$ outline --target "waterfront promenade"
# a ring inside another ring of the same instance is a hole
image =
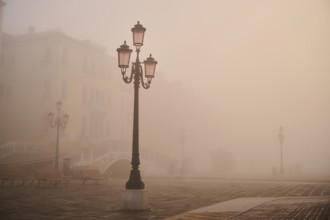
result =
[[[82,185],[80,181],[71,181],[68,187],[60,186],[54,188],[43,187],[37,188],[28,184],[24,186],[17,184],[0,188],[0,219],[107,219],[130,220],[165,219],[203,219],[201,218],[192,218],[191,211],[230,201],[234,199],[255,198],[276,198],[267,202],[257,204],[254,208],[250,207],[249,211],[256,217],[259,212],[259,217],[254,219],[263,219],[261,214],[268,210],[270,215],[275,217],[275,212],[271,213],[271,207],[279,207],[287,202],[296,206],[297,210],[301,207],[314,203],[321,204],[323,208],[329,209],[330,181],[325,180],[319,181],[285,180],[221,179],[181,179],[170,178],[153,179],[144,178],[148,198],[149,210],[141,212],[124,212],[120,210],[121,197],[126,180],[114,179],[108,183],[95,185],[91,184]],[[234,219],[250,219],[246,210],[229,215]],[[329,213],[318,218],[308,218],[311,219],[329,219]],[[222,219],[209,217],[204,219]],[[186,214],[186,218],[181,218]]]

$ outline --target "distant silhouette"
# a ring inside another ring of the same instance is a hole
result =
[[[280,126],[279,134],[278,136],[280,144],[280,174],[284,174],[283,163],[283,145],[284,141],[283,126]]]

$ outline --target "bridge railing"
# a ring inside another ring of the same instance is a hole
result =
[[[44,147],[41,145],[33,143],[15,142],[11,142],[1,145],[0,146],[0,159],[2,159],[14,153],[31,152],[40,152]]]
[[[114,140],[110,140],[94,147],[82,149],[74,154],[72,157],[74,166],[78,167],[79,166],[95,167],[96,168],[103,172],[109,168],[114,161],[125,159],[131,160],[131,144],[128,142],[123,142]],[[178,164],[175,157],[173,155],[165,154],[160,153],[154,150],[143,148],[141,151],[141,160],[146,165],[145,169],[151,173],[157,170],[164,173],[171,171],[173,173],[175,168]]]
[[[127,153],[129,149],[129,143],[115,140],[111,140],[104,142],[96,146],[89,148],[82,149],[72,155],[71,157],[75,165],[92,165],[98,161],[108,157],[112,154],[117,154],[121,152]]]

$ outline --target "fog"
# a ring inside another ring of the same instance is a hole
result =
[[[37,33],[49,30],[60,30],[67,35],[78,40],[89,40],[105,47],[108,54],[117,62],[117,48],[126,40],[132,49],[131,29],[138,20],[147,29],[141,54],[143,60],[151,53],[158,62],[156,73],[149,90],[140,89],[140,137],[141,153],[152,151],[162,155],[169,160],[175,161],[175,166],[179,168],[183,144],[184,150],[185,175],[216,176],[272,175],[272,168],[280,169],[280,154],[279,129],[283,126],[284,141],[283,146],[283,166],[286,173],[305,175],[330,175],[330,9],[330,0],[294,0],[290,1],[236,0],[232,1],[218,0],[161,0],[157,1],[101,0],[7,0],[3,13],[3,32],[12,35],[22,35],[27,33],[29,27],[34,26]],[[111,71],[113,83],[119,88],[113,93],[114,99],[121,100],[123,91],[128,97],[128,116],[124,120],[115,122],[112,126],[123,124],[131,132],[133,107],[133,85],[127,85],[122,81],[119,67]],[[72,125],[79,120],[74,118],[80,108],[70,108],[71,133],[75,132]],[[182,140],[183,129],[185,137],[184,144]],[[110,131],[118,132],[115,126]],[[131,133],[126,137],[131,138]]]

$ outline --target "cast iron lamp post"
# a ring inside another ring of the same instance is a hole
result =
[[[69,117],[67,114],[61,115],[62,109],[62,102],[60,101],[59,100],[56,104],[57,113],[58,113],[54,121],[54,114],[51,112],[48,113],[48,120],[51,128],[57,128],[56,148],[55,161],[55,169],[58,169],[59,167],[59,128],[61,127],[62,129],[66,128],[66,127],[68,123]]]
[[[278,139],[279,137],[280,147],[280,169],[279,173],[282,174],[284,174],[283,163],[283,147],[284,139],[283,128],[281,125],[279,132]]]
[[[118,55],[118,66],[121,70],[122,76],[124,82],[129,84],[134,80],[134,103],[133,126],[132,155],[131,166],[132,164],[132,170],[131,170],[128,182],[126,184],[126,189],[131,190],[139,190],[144,189],[144,184],[142,181],[139,169],[140,162],[139,155],[139,92],[140,82],[144,89],[148,89],[154,76],[157,62],[151,55],[143,62],[145,67],[145,77],[147,80],[147,82],[144,81],[142,64],[139,59],[140,48],[143,44],[144,36],[146,29],[138,22],[131,30],[133,33],[133,44],[136,48],[136,55],[137,53],[136,61],[132,63],[131,73],[126,77],[126,70],[129,66],[130,58],[132,51],[126,43],[126,41],[117,49]]]

